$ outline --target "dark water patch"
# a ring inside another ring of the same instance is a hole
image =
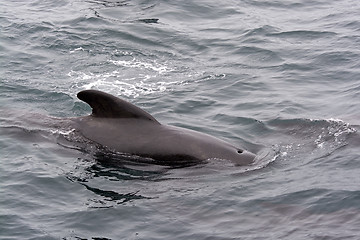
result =
[[[93,175],[93,177],[104,177],[111,181],[134,180],[150,180],[148,181],[154,180],[158,178],[162,175],[162,172],[153,170],[154,171],[150,171],[151,167],[150,165],[147,170],[145,166],[143,169],[137,169],[135,164],[131,165],[129,162],[127,166],[119,166],[118,161],[115,167],[114,164],[111,164],[112,168],[104,166],[104,163],[96,164],[84,169]]]
[[[255,212],[269,214],[273,213],[276,215],[283,215],[294,221],[304,221],[315,224],[320,224],[320,219],[325,219],[328,221],[333,217],[338,216],[337,220],[333,220],[341,225],[351,221],[356,220],[355,214],[348,215],[351,211],[359,213],[358,201],[359,203],[359,195],[358,191],[350,192],[352,191],[332,191],[328,189],[311,189],[297,192],[293,192],[264,199],[247,202],[245,204],[255,215]],[[254,206],[258,206],[255,209]]]
[[[262,66],[269,64],[271,65],[276,64],[282,63],[283,61],[280,56],[278,56],[276,52],[267,49],[255,47],[241,47],[241,48],[237,50],[232,54],[238,54],[244,57],[244,61],[248,64],[252,65],[261,63]]]
[[[358,58],[359,54],[355,52],[355,53],[351,51],[328,51],[324,53],[323,53],[318,56],[314,62],[314,64],[318,66],[325,65],[328,67],[332,67],[334,72],[335,71],[340,69],[337,68],[343,69],[345,65],[349,67],[349,68],[353,68],[353,67],[358,65],[358,62],[353,60]],[[336,76],[342,76],[343,74],[342,75],[341,73]]]
[[[159,19],[157,18],[151,18],[147,19],[140,19],[137,21],[150,24],[151,23],[158,23]]]
[[[302,41],[307,40],[314,40],[320,38],[326,38],[333,37],[337,36],[335,32],[319,31],[299,30],[296,31],[294,31],[280,32],[267,34],[267,35],[275,37],[284,38],[296,38]]]
[[[245,1],[244,2],[255,7],[258,7],[263,8],[261,7],[270,8],[289,9],[300,8],[303,6],[305,6],[300,2],[291,2],[287,1],[281,2],[277,1],[271,2],[258,0],[254,1],[247,1],[249,0]],[[312,1],[312,3],[315,3],[317,1]]]
[[[166,172],[167,166],[156,166],[157,162],[152,159],[141,158],[141,157],[129,155],[118,153],[113,153],[105,150],[96,152],[94,157],[98,164],[95,164],[88,168],[86,170],[94,175],[94,177],[102,176],[102,177],[106,176],[111,180],[119,181],[124,180],[142,180],[153,181],[163,176]]]
[[[260,42],[261,40],[265,41],[263,40],[265,39],[261,39],[269,35],[275,34],[280,31],[279,30],[279,29],[273,26],[267,25],[265,25],[260,27],[247,30],[243,37],[248,38],[258,38]]]
[[[347,21],[343,23],[343,24],[345,28],[349,28],[353,30],[358,31],[360,30],[360,21],[354,20],[350,21]]]
[[[359,211],[352,203],[348,206],[342,204],[340,199],[353,193],[334,193],[328,189],[311,189],[277,196],[254,202],[246,202],[247,209],[252,216],[263,216],[259,219],[257,227],[263,229],[272,229],[280,237],[290,238],[300,235],[310,237],[310,239],[317,239],[321,238],[328,239],[338,239],[338,237],[345,239],[356,239],[355,235],[351,226],[360,220],[357,216]],[[250,235],[254,227],[250,226],[249,231],[246,233]],[[324,232],[328,225],[333,227]],[[287,221],[292,221],[292,225],[286,224]],[[271,221],[264,220],[270,217]],[[328,198],[332,195],[331,199]]]
[[[311,205],[311,207],[309,210],[315,214],[321,214],[325,213],[327,214],[341,211],[345,210],[346,211],[347,209],[359,212],[360,210],[359,204],[360,200],[360,192],[358,191],[332,191],[323,196],[319,199],[315,200]]]
[[[139,4],[135,4],[129,1],[93,1],[85,1],[90,4],[89,9],[94,12],[94,14],[97,18],[101,18],[115,23],[133,23],[137,22],[150,23],[157,23],[159,19],[155,18],[146,18],[136,19],[141,16],[150,11],[157,6],[157,3],[149,2],[143,2]]]
[[[119,7],[126,6],[130,4],[130,2],[129,0],[125,0],[121,1],[116,0],[110,1],[112,0],[86,0],[85,2],[93,3],[101,5],[105,7]]]
[[[88,41],[96,43],[97,35],[95,34],[103,28],[100,26],[107,26],[109,27],[114,26],[114,23],[108,19],[96,16],[96,11],[94,15],[86,15],[76,16],[73,18],[62,21],[61,28],[56,29],[55,33],[61,33],[65,36],[69,38],[75,38],[78,36],[82,36],[87,37],[86,41],[80,43],[84,44],[88,44],[87,40]],[[97,43],[102,44],[98,42]]]
[[[147,45],[151,45],[152,47],[161,46],[162,46],[162,43],[154,40],[151,36],[150,38],[151,35],[147,36],[143,36],[142,34],[135,32],[131,33],[124,31],[120,31],[116,29],[106,29],[105,31],[104,29],[104,34],[106,34],[118,39],[123,39],[123,41],[131,42],[141,44]]]
[[[216,120],[224,123],[225,124],[241,125],[248,126],[252,126],[255,124],[259,123],[256,119],[248,118],[247,117],[235,116],[231,114],[228,114],[220,113],[214,116],[214,120]]]
[[[149,199],[149,198],[139,195],[138,196],[138,192],[121,194],[114,191],[104,190],[99,189],[97,188],[91,187],[84,183],[79,183],[86,187],[86,189],[92,192],[97,195],[101,196],[103,200],[97,202],[103,203],[101,202],[104,201],[111,201],[112,203],[116,202],[116,204],[122,204],[133,201],[139,199]]]
[[[302,72],[302,74],[305,72],[309,72],[312,70],[317,69],[315,68],[317,67],[312,64],[305,62],[301,63],[301,62],[297,63],[284,63],[282,64],[278,67],[280,71],[287,73],[294,72]]]
[[[238,8],[234,7],[230,7],[218,8],[216,4],[208,2],[204,3],[196,3],[182,2],[176,5],[168,4],[164,4],[165,7],[162,7],[159,13],[162,17],[166,18],[168,22],[173,24],[180,20],[180,22],[196,26],[197,23],[202,24],[205,22],[210,21],[222,19],[235,15],[241,14]]]
[[[73,98],[66,94],[61,92],[55,91],[44,91],[40,88],[34,88],[34,86],[26,86],[19,84],[15,84],[3,83],[0,87],[4,97],[13,99],[14,103],[15,104],[19,103],[19,105],[15,108],[9,105],[7,106],[8,110],[7,111],[9,115],[13,114],[21,114],[21,118],[26,122],[26,114],[28,114],[29,121],[33,120],[30,118],[36,117],[26,108],[30,105],[37,105],[39,109],[45,110],[47,114],[51,114],[55,116],[65,116],[64,111],[72,108],[74,103],[73,102]],[[62,105],[52,105],[47,107],[43,105],[45,105],[49,102],[57,102],[62,101]],[[23,114],[20,113],[19,109],[23,109]]]
[[[207,108],[211,108],[214,106],[218,105],[220,104],[216,102],[207,98],[201,98],[197,99],[190,99],[180,104],[174,109],[173,110],[177,113],[179,114],[191,112],[195,113],[199,111],[202,111]]]
[[[308,189],[310,190],[305,190],[301,191],[288,193],[281,195],[276,196],[263,199],[259,199],[253,200],[258,203],[253,205],[252,200],[244,204],[247,204],[249,208],[253,208],[251,209],[257,211],[262,211],[262,210],[255,207],[256,206],[270,207],[275,206],[281,206],[277,209],[280,210],[283,208],[280,207],[284,206],[288,205],[288,206],[293,205],[298,205],[302,206],[306,204],[310,204],[311,206],[311,202],[314,198],[316,202],[316,200],[319,196],[323,196],[327,193],[329,193],[329,190],[325,189]],[[285,206],[283,210],[286,210]]]

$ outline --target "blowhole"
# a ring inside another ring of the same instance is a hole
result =
[[[243,154],[243,150],[238,150],[237,153],[241,154],[242,152]]]

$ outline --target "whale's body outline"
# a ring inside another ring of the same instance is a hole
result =
[[[109,149],[117,152],[151,158],[162,161],[168,161],[170,165],[172,161],[205,161],[211,159],[223,159],[231,161],[236,165],[248,165],[254,162],[256,155],[243,149],[234,146],[224,141],[209,135],[192,130],[163,124],[159,123],[155,118],[145,111],[138,107],[126,101],[101,91],[95,90],[85,90],[78,93],[78,98],[87,103],[92,107],[92,114],[88,116],[80,117],[72,119],[77,129],[84,137]]]

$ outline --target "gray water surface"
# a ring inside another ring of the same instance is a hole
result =
[[[0,235],[1,239],[290,239],[358,239],[360,235],[360,138],[359,134],[360,118],[360,39],[359,2],[350,0],[330,1],[289,0],[285,1],[182,1],[174,2],[150,0],[125,1],[99,0],[22,1],[1,1],[0,14]],[[89,106],[77,99],[76,94],[83,89],[98,89],[123,98],[146,110],[162,123],[184,127],[206,133],[243,147],[260,155],[256,165],[239,168],[220,160],[188,167],[170,167],[124,159],[113,153],[104,152],[92,143],[79,140],[72,129],[63,129],[51,124],[54,118],[81,116],[91,114]]]

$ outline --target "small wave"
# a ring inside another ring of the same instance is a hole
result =
[[[327,119],[329,120],[325,120],[329,125],[326,127],[321,128],[321,132],[315,140],[314,142],[317,146],[319,148],[323,148],[325,143],[329,142],[330,139],[334,143],[341,144],[345,141],[346,135],[357,132],[355,128],[351,127],[349,123],[345,123],[345,122],[339,119]],[[310,121],[312,121],[317,122],[322,120],[316,120],[310,119]]]
[[[326,38],[331,37],[336,35],[336,33],[335,32],[323,31],[318,31],[300,30],[296,30],[292,31],[286,31],[268,34],[270,36],[278,37],[283,38],[295,38],[303,40],[301,41],[308,40],[312,40],[322,38]]]
[[[279,152],[278,159],[291,159],[296,158],[309,159],[309,160],[323,157],[328,155],[340,148],[347,145],[351,135],[357,132],[357,130],[349,124],[339,119],[329,119],[325,120],[319,119],[278,119],[267,122],[268,126],[271,128],[275,127],[273,130],[273,134],[277,135],[279,142],[273,145],[275,151]]]
[[[276,52],[269,49],[256,47],[244,46],[246,47],[242,47],[234,52],[233,54],[235,54],[243,56],[246,60],[247,64],[251,63],[251,65],[257,64],[261,63],[261,66],[270,66],[277,65],[285,61],[281,58]]]

